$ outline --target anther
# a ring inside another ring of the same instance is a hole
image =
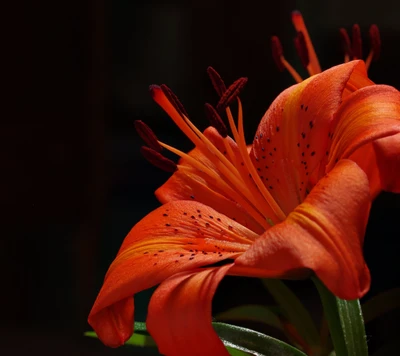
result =
[[[362,44],[361,33],[360,28],[358,24],[354,24],[352,28],[352,51],[353,59],[361,59],[362,57]]]
[[[207,69],[207,73],[211,81],[214,88],[219,96],[221,97],[227,89],[225,84],[221,77],[215,69],[210,66]]]
[[[276,36],[272,36],[271,39],[271,45],[273,58],[279,70],[282,71],[286,68],[285,67],[282,61],[283,51],[281,43],[278,37]]]
[[[205,111],[208,118],[210,122],[211,126],[213,126],[223,138],[227,137],[227,128],[222,119],[218,113],[214,108],[213,106],[206,102],[205,107]]]
[[[169,87],[164,84],[163,83],[160,87],[164,94],[170,102],[181,115],[181,116],[185,116],[188,117],[188,115],[184,107],[177,97]]]
[[[304,35],[302,31],[299,31],[294,39],[294,44],[297,52],[301,60],[302,64],[304,68],[307,68],[309,64],[309,55]]]
[[[339,31],[341,39],[341,43],[343,52],[345,57],[344,62],[348,62],[349,60],[352,56],[351,43],[347,30],[344,28],[340,28]]]
[[[379,57],[380,56],[381,44],[380,33],[378,27],[374,24],[370,26],[369,33],[370,43],[371,47],[371,51],[373,51],[373,56],[372,60],[376,61]]]
[[[218,112],[222,112],[226,108],[236,99],[244,87],[247,82],[248,78],[242,77],[237,80],[229,86],[227,90],[224,92],[219,101],[216,108]]]
[[[151,148],[144,146],[142,146],[140,150],[142,155],[152,164],[158,168],[159,168],[167,172],[175,172],[177,169],[177,165],[171,160],[165,157],[158,152],[154,150]]]
[[[144,123],[144,122],[140,120],[136,120],[134,123],[135,127],[136,130],[139,135],[148,146],[157,152],[161,152],[162,148],[158,141],[156,136],[149,126]]]

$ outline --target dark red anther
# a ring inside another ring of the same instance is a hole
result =
[[[303,32],[299,31],[294,39],[294,44],[297,52],[301,60],[302,64],[306,69],[309,64],[309,55],[306,43]]]
[[[142,138],[149,147],[158,152],[162,152],[162,148],[158,141],[157,137],[148,125],[146,125],[143,121],[139,120],[137,120],[133,123],[135,124],[135,128],[140,137]]]
[[[160,87],[164,94],[171,103],[179,113],[181,116],[185,116],[188,117],[188,115],[184,107],[177,97],[169,87],[164,84],[163,83]]]
[[[224,110],[235,100],[242,90],[247,82],[248,78],[242,77],[237,80],[228,87],[228,88],[223,94],[220,99],[220,100],[217,105],[216,108],[218,112],[222,112]]]
[[[208,118],[210,122],[211,126],[213,126],[223,138],[227,137],[227,128],[222,119],[218,113],[214,108],[213,106],[206,102],[205,107],[205,111]]]
[[[143,156],[152,164],[158,168],[159,168],[167,172],[175,172],[177,169],[177,165],[171,160],[165,157],[151,148],[144,146],[142,146],[140,151]]]
[[[361,59],[362,57],[362,41],[360,28],[358,24],[354,24],[352,28],[352,51],[353,59]]]
[[[341,41],[342,49],[345,55],[349,56],[349,58],[352,57],[352,53],[351,44],[350,38],[346,29],[344,28],[340,28],[339,31],[341,39]]]
[[[223,80],[219,74],[215,69],[210,66],[207,69],[207,73],[211,81],[214,88],[219,96],[221,97],[226,90],[227,89],[225,84]]]
[[[373,52],[373,60],[375,61],[379,59],[381,48],[381,44],[380,33],[378,27],[374,24],[370,27],[369,31],[369,35],[371,48]]]
[[[286,68],[285,67],[282,61],[283,51],[281,43],[278,37],[277,36],[273,36],[271,37],[271,41],[272,55],[274,60],[279,70],[282,71]]]

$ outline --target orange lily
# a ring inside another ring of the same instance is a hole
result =
[[[150,301],[147,326],[163,355],[229,355],[211,326],[211,300],[221,279],[226,275],[278,278],[304,277],[313,272],[337,296],[344,299],[360,298],[369,290],[370,276],[362,254],[363,239],[371,202],[370,189],[375,195],[380,188],[399,191],[399,177],[400,93],[392,87],[373,84],[367,77],[363,61],[353,61],[327,70],[285,90],[272,104],[261,121],[252,145],[247,147],[244,139],[242,106],[237,96],[246,79],[240,79],[227,89],[214,71],[210,70],[211,78],[221,98],[216,108],[227,113],[233,139],[229,137],[217,111],[207,106],[213,125],[202,133],[192,124],[180,103],[165,86],[151,88],[154,99],[170,116],[196,146],[188,155],[157,140],[148,131],[147,142],[152,148],[142,150],[148,159],[162,167],[176,172],[156,193],[163,205],[136,224],[125,239],[105,278],[103,286],[89,316],[89,322],[105,344],[115,347],[124,343],[133,332],[134,305],[132,296],[138,292],[159,284]],[[178,166],[160,155],[158,144],[182,157]],[[236,99],[238,104],[237,126],[229,106]],[[370,154],[374,161],[364,159],[360,152]],[[370,177],[375,172],[376,179],[370,184],[364,169]]]

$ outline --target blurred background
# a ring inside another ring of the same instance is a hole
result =
[[[247,140],[251,140],[260,119],[274,98],[293,81],[287,72],[280,73],[273,62],[269,43],[270,35],[279,35],[287,58],[301,71],[292,41],[295,33],[290,21],[290,12],[295,9],[302,10],[323,68],[342,62],[338,27],[350,28],[357,21],[363,31],[365,57],[368,52],[368,27],[374,22],[380,27],[382,41],[382,56],[369,72],[373,81],[400,87],[400,70],[397,56],[400,33],[399,13],[400,3],[387,0],[321,2],[317,1],[239,2],[213,0],[165,2],[161,1],[89,0],[61,2],[40,0],[9,3],[3,11],[3,68],[4,111],[0,133],[2,229],[1,246],[0,353],[6,355],[24,355],[34,352],[44,355],[129,355],[130,349],[107,349],[98,341],[85,338],[81,334],[90,328],[86,320],[107,269],[115,256],[122,241],[133,225],[159,204],[152,193],[170,176],[152,166],[141,157],[139,150],[142,143],[134,129],[133,121],[139,119],[148,123],[162,140],[183,150],[191,149],[190,143],[152,100],[148,92],[148,85],[166,83],[178,95],[195,123],[203,130],[207,125],[203,112],[203,102],[216,103],[217,99],[206,75],[206,67],[212,65],[229,84],[240,76],[249,76],[249,82],[241,98],[244,105]],[[399,196],[383,193],[374,203],[365,243],[365,257],[372,273],[372,287],[365,299],[399,285]],[[259,282],[227,277],[221,285],[214,300],[214,310],[220,311],[241,303],[269,301]],[[369,348],[380,347],[383,335],[395,332],[394,315],[368,325]],[[309,282],[291,282],[292,286],[311,308],[318,308],[318,300]],[[149,291],[138,295],[136,319],[144,321]],[[245,286],[246,294],[237,292],[237,285]]]

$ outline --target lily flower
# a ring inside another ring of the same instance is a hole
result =
[[[398,172],[399,146],[396,141],[400,131],[400,93],[392,87],[374,84],[368,79],[364,62],[354,61],[329,69],[285,90],[271,105],[260,122],[252,146],[245,145],[242,104],[238,96],[248,79],[242,77],[227,88],[217,73],[210,67],[208,72],[220,99],[215,108],[206,103],[206,111],[212,124],[203,133],[190,121],[187,113],[175,95],[164,85],[151,87],[152,96],[196,147],[187,154],[158,140],[152,131],[141,122],[136,123],[138,131],[148,145],[142,148],[143,155],[156,166],[175,173],[155,194],[163,204],[136,224],[128,234],[107,273],[102,287],[89,316],[89,322],[103,343],[114,348],[123,344],[133,333],[134,307],[133,295],[159,284],[150,301],[147,320],[148,329],[158,345],[160,353],[168,355],[229,355],[211,325],[211,301],[219,283],[225,275],[273,278],[303,278],[313,273],[337,296],[344,299],[358,299],[369,290],[370,275],[362,254],[363,240],[371,203],[370,183],[364,169],[372,163],[377,170],[375,192],[382,187],[396,191],[400,187],[399,179],[384,162],[398,163],[394,169]],[[365,150],[373,151],[375,162],[367,161],[362,169],[352,160]],[[161,154],[165,148],[181,157],[177,165]],[[227,135],[228,130],[220,116],[226,113],[233,138]],[[238,106],[236,121],[230,107],[236,101]]]

